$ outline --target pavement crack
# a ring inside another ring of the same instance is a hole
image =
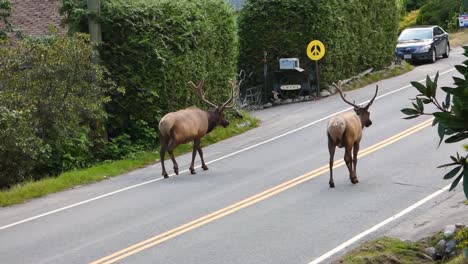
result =
[[[442,188],[436,188],[428,186],[419,185],[406,183],[400,182],[392,182],[393,184],[405,186],[414,187],[424,189],[439,190]]]

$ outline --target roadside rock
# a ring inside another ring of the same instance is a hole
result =
[[[443,239],[439,241],[435,247],[436,252],[436,256],[443,257],[445,254],[445,248],[447,243],[445,243],[447,242]]]
[[[327,97],[331,95],[331,93],[327,90],[322,90],[320,93],[321,96],[323,97]]]
[[[451,240],[447,242],[445,249],[445,253],[448,255],[450,255],[454,251],[457,244],[455,240],[453,239],[451,239]]]
[[[447,239],[449,239],[455,236],[456,230],[456,226],[454,225],[449,225],[445,227],[444,232],[444,237]]]
[[[430,247],[428,248],[427,248],[424,250],[425,254],[426,254],[432,258],[433,259],[437,258],[436,257],[436,251],[435,247]]]
[[[265,108],[269,108],[273,106],[273,104],[271,103],[267,103],[262,106]]]

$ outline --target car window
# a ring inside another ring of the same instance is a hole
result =
[[[398,41],[404,41],[419,40],[423,40],[432,39],[432,33],[433,33],[432,29],[428,28],[418,28],[414,29],[407,29],[403,31],[400,35],[398,39]]]
[[[445,33],[440,27],[437,27],[436,29],[438,33],[438,35],[441,35]]]

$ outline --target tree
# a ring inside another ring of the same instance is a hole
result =
[[[420,93],[412,100],[416,101],[412,103],[413,108],[407,108],[400,110],[405,114],[409,116],[404,119],[412,119],[424,115],[430,115],[434,116],[433,126],[438,125],[439,145],[444,141],[446,143],[454,143],[461,142],[468,138],[468,60],[461,65],[455,66],[458,72],[462,74],[463,78],[453,77],[455,87],[443,87],[441,88],[446,94],[444,102],[441,103],[436,97],[438,88],[437,85],[439,75],[438,72],[433,81],[428,75],[426,78],[426,85],[416,82],[411,83]],[[449,191],[454,189],[463,178],[464,192],[468,199],[468,156],[465,152],[465,155],[457,153],[456,156],[450,156],[452,162],[439,166],[439,168],[455,167],[445,174],[444,179],[454,179]],[[424,105],[433,104],[437,110],[431,113],[425,112]],[[465,51],[464,54],[468,58],[468,46],[464,46]],[[463,146],[468,154],[468,143]]]
[[[6,38],[7,36],[7,32],[13,31],[12,30],[12,26],[8,19],[11,15],[11,4],[9,0],[0,0],[0,40]]]

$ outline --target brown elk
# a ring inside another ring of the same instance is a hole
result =
[[[165,153],[167,150],[173,163],[174,172],[178,175],[178,165],[173,155],[173,151],[178,145],[193,141],[192,159],[190,169],[191,174],[195,174],[194,163],[197,150],[201,159],[203,170],[209,170],[204,161],[202,149],[200,143],[202,138],[213,130],[216,126],[220,125],[224,127],[228,127],[229,123],[225,118],[224,110],[234,106],[233,100],[237,93],[237,88],[236,81],[230,81],[231,89],[231,96],[225,103],[220,106],[208,101],[205,96],[207,92],[203,90],[204,81],[201,81],[199,85],[196,85],[192,82],[188,82],[193,91],[200,96],[202,100],[214,108],[209,111],[202,110],[196,107],[192,107],[166,114],[160,121],[159,125],[161,145],[160,151],[162,168],[162,174],[164,178],[168,178],[164,162]]]
[[[354,107],[354,112],[348,112],[342,113],[331,118],[328,123],[327,127],[328,143],[328,147],[330,155],[329,167],[330,169],[330,177],[329,184],[330,188],[334,188],[335,186],[333,179],[333,170],[334,156],[336,147],[342,148],[345,147],[345,152],[344,159],[350,174],[349,176],[352,183],[354,184],[358,183],[356,172],[357,157],[362,136],[362,130],[364,127],[368,127],[373,124],[370,118],[369,107],[371,106],[378,93],[378,86],[376,86],[375,95],[366,106],[359,106],[346,100],[341,89],[342,83],[340,80],[338,84],[332,83],[337,89],[344,102]]]

